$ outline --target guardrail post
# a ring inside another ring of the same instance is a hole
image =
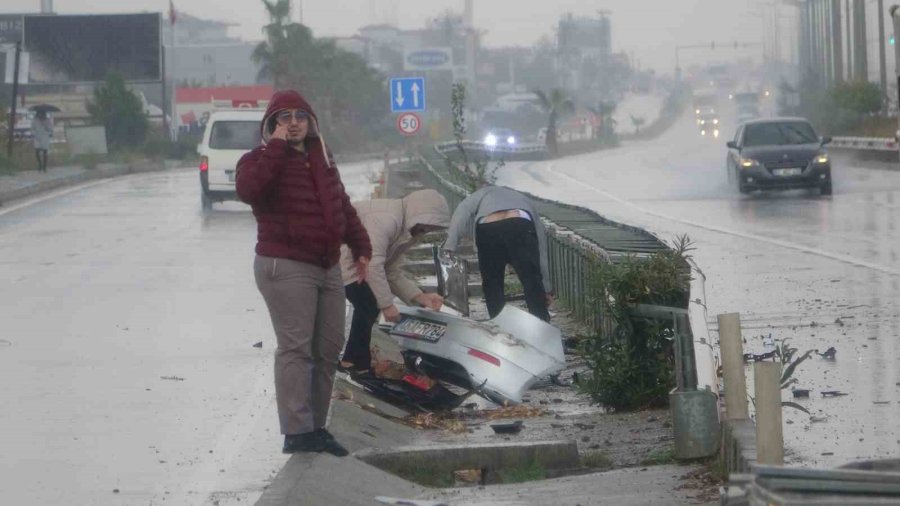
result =
[[[717,315],[721,350],[725,390],[726,410],[725,419],[749,419],[746,383],[744,368],[740,316],[736,313],[729,313]]]
[[[780,381],[781,377],[781,364],[777,362],[756,362],[754,366],[754,385],[756,416],[757,464],[772,465],[784,465],[784,451]]]

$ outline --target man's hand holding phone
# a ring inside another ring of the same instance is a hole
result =
[[[287,126],[280,124],[276,123],[276,127],[271,136],[271,139],[287,140],[288,130]]]

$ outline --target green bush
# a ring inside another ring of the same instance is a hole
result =
[[[111,72],[108,76],[104,85],[95,89],[93,99],[87,103],[87,109],[94,123],[105,126],[110,149],[114,150],[137,147],[143,144],[149,129],[149,122],[140,99],[137,95],[128,88],[124,79],[119,73]]]
[[[15,168],[15,164],[13,160],[4,154],[0,154],[0,172],[12,172]]]
[[[663,406],[667,403],[668,393],[674,385],[674,331],[671,321],[662,321],[632,316],[629,310],[636,304],[648,304],[672,307],[687,308],[690,280],[690,268],[686,261],[692,245],[686,236],[681,236],[673,248],[658,252],[647,258],[629,256],[618,262],[596,264],[591,275],[592,293],[604,294],[594,302],[603,307],[603,313],[613,320],[615,329],[612,336],[594,336],[581,342],[579,351],[591,370],[590,374],[578,378],[577,387],[595,402],[614,410],[629,410]]]
[[[807,117],[819,132],[826,135],[860,135],[871,116],[881,110],[883,98],[880,88],[876,84],[867,82],[844,82],[826,90],[808,83],[801,88],[807,91],[801,92],[798,107],[790,107],[783,101],[779,102],[780,113]],[[789,86],[782,82],[782,90],[792,90]]]

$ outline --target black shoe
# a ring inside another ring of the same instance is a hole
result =
[[[324,451],[337,457],[344,457],[348,455],[349,451],[335,440],[334,436],[324,428],[319,428],[315,432],[324,446],[323,452]]]
[[[359,367],[355,365],[348,366],[344,366],[342,363],[338,362],[337,369],[338,371],[354,376],[369,374],[369,367]]]
[[[288,454],[300,452],[321,452],[326,450],[326,446],[324,440],[317,431],[310,432],[293,435],[285,435],[283,449],[283,453]]]

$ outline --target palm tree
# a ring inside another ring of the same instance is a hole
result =
[[[560,116],[574,113],[575,109],[574,102],[563,90],[556,88],[548,94],[540,90],[534,91],[538,98],[539,105],[548,116],[548,120],[546,136],[546,144],[549,153],[553,156],[558,156],[557,129],[557,122]]]
[[[258,44],[251,56],[253,62],[260,66],[258,78],[262,80],[271,79],[276,89],[283,89],[293,85],[298,86],[302,85],[302,73],[294,70],[303,67],[303,61],[297,61],[308,57],[311,52],[305,50],[313,45],[314,41],[311,30],[303,25],[290,22],[290,0],[262,0],[271,22],[262,29],[265,34],[265,40]]]

